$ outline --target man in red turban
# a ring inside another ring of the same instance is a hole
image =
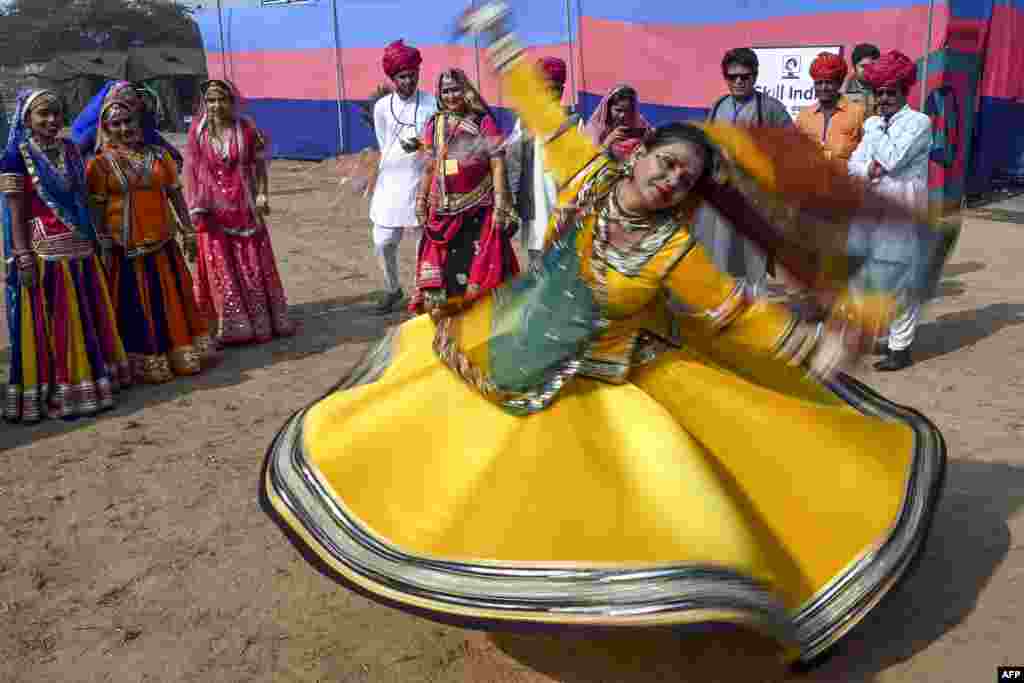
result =
[[[412,70],[418,70],[422,62],[422,58],[419,49],[408,46],[400,39],[386,46],[382,60],[382,67],[389,78],[393,79],[401,72]]]
[[[520,238],[528,253],[530,267],[539,267],[544,239],[551,212],[557,200],[557,189],[552,178],[545,168],[543,154],[543,141],[535,139],[531,133],[523,128],[522,121],[517,119],[512,133],[506,143],[506,169],[509,190],[514,200],[516,212],[522,221]],[[566,62],[556,57],[544,57],[538,60],[537,65],[547,78],[551,86],[553,98],[560,102],[563,97],[567,69]],[[574,113],[567,121],[567,126],[582,126],[582,119]]]
[[[538,65],[552,84],[560,87],[564,87],[567,71],[567,67],[564,60],[554,57],[543,57],[538,61]]]
[[[434,96],[418,90],[421,60],[420,51],[398,40],[385,47],[382,63],[383,70],[393,83],[393,92],[376,101],[373,112],[374,130],[381,156],[370,208],[375,254],[385,275],[385,291],[377,312],[384,314],[399,309],[405,297],[400,285],[397,254],[400,242],[406,229],[419,228],[415,212],[415,198],[424,164],[417,154],[418,140],[427,122],[437,110]]]
[[[907,56],[894,50],[864,68],[864,79],[873,90],[877,100],[877,114],[865,122],[863,139],[848,163],[849,172],[868,181],[875,192],[897,199],[922,212],[928,208],[928,187],[929,155],[931,144],[931,118],[911,108],[907,101],[908,91],[916,81],[916,64]],[[869,277],[884,281],[895,273],[908,272],[917,257],[917,245],[904,242],[895,243],[884,235],[855,235],[851,230],[851,239],[857,237],[859,256],[867,257],[862,271]],[[904,301],[900,316],[891,324],[885,343],[887,347],[886,357],[876,364],[875,368],[882,371],[900,370],[911,364],[910,350],[924,301],[909,299]]]
[[[813,80],[818,81],[837,81],[841,83],[845,80],[848,70],[845,60],[839,55],[835,53],[825,52],[819,54],[810,66],[810,74]]]
[[[891,51],[864,68],[864,80],[876,91],[881,88],[896,88],[901,90],[905,96],[917,80],[917,66],[909,57],[897,51]]]
[[[810,74],[813,79],[817,103],[801,109],[796,122],[797,128],[821,144],[825,157],[845,163],[857,147],[862,137],[866,115],[863,107],[848,100],[840,91],[848,70],[845,60],[839,54],[824,52],[819,54],[810,67]]]

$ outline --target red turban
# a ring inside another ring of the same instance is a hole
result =
[[[916,83],[917,75],[917,68],[915,63],[907,56],[897,51],[893,51],[886,54],[871,64],[864,67],[864,81],[873,89],[893,87],[908,89]]]
[[[544,57],[538,60],[538,65],[550,81],[559,86],[564,85],[566,78],[566,73],[567,67],[565,62],[561,59],[554,57]]]
[[[845,60],[836,54],[827,52],[822,52],[815,58],[810,67],[810,74],[813,80],[817,81],[821,80],[828,81],[843,81],[848,73],[848,69]]]
[[[391,43],[385,48],[382,60],[382,66],[389,79],[403,71],[419,68],[422,58],[418,49],[405,45],[403,40],[398,40]]]

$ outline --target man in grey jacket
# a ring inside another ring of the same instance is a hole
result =
[[[718,121],[735,125],[753,127],[785,127],[793,124],[785,105],[777,99],[755,89],[759,65],[756,53],[748,48],[734,48],[725,53],[721,64],[722,71],[729,93],[721,97],[712,105],[707,118],[708,122]],[[696,233],[718,268],[736,277],[745,279],[756,294],[762,293],[766,283],[768,264],[766,256],[748,240],[737,233],[733,226],[712,209],[705,206],[700,211],[696,225]]]

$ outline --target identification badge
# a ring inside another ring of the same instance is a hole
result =
[[[459,164],[457,159],[445,159],[444,164],[444,171],[446,176],[457,175],[459,172]]]

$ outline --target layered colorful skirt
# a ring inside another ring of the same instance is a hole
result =
[[[413,313],[422,313],[434,304],[443,303],[454,304],[475,299],[519,274],[519,267],[509,234],[493,224],[494,208],[488,206],[471,209],[459,214],[448,216],[434,216],[418,245],[416,290],[407,309]]]
[[[275,336],[289,336],[295,333],[296,326],[289,316],[286,296],[277,268],[269,233],[264,227],[257,227],[240,234],[233,234],[217,228],[198,233],[198,263],[195,282],[196,299],[200,310],[209,320],[214,321],[217,338],[223,344],[259,343],[269,341]]]
[[[44,417],[67,417],[91,415],[114,405],[114,393],[132,381],[128,359],[118,332],[116,318],[105,274],[91,244],[68,236],[67,241],[77,242],[71,256],[47,256],[38,258],[39,283],[33,288],[22,287],[17,267],[8,263],[6,286],[11,354],[8,383],[3,412],[5,418],[12,421],[35,422]]]
[[[217,357],[217,350],[209,332],[209,325],[196,304],[192,277],[176,241],[169,239],[163,244],[142,254],[130,257],[122,247],[114,246],[110,275],[110,287],[113,293],[120,333],[137,382],[158,383],[169,381],[176,376],[197,374]]]
[[[921,550],[942,484],[946,452],[940,432],[921,414],[892,403],[847,376],[825,386],[769,359],[728,356],[710,339],[695,338],[632,371],[628,383],[617,385],[576,377],[547,409],[523,417],[509,414],[479,394],[438,359],[432,349],[435,326],[422,315],[392,330],[330,394],[292,417],[269,448],[264,483],[269,508],[294,541],[341,582],[394,606],[435,619],[491,629],[684,626],[690,631],[723,624],[768,635],[788,659],[811,659],[827,649],[861,620],[897,582]]]

